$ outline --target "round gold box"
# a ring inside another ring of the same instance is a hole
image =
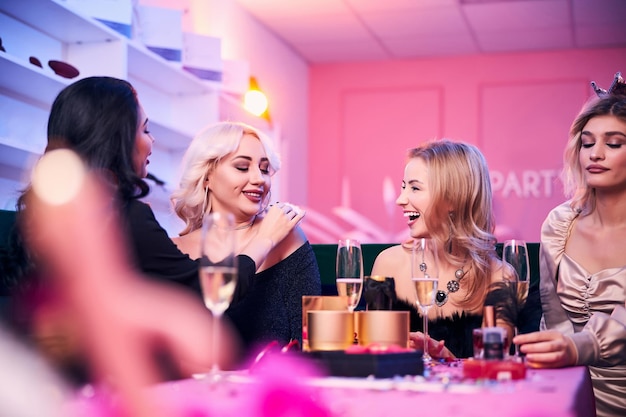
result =
[[[375,344],[383,347],[394,345],[406,348],[409,342],[410,318],[408,311],[391,311],[377,310],[375,311],[362,311],[356,312],[356,316],[358,339],[360,345],[365,346]]]
[[[307,312],[308,330],[308,341],[309,349],[313,351],[322,350],[344,350],[351,346],[354,342],[354,322],[353,313],[346,311],[312,310]]]

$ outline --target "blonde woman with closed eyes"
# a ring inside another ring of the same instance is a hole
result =
[[[284,203],[268,204],[271,197],[272,176],[280,169],[281,161],[269,138],[255,128],[242,123],[221,122],[208,127],[194,138],[183,159],[180,187],[172,195],[176,214],[185,222],[185,227],[174,240],[180,250],[193,258],[199,256],[201,223],[203,215],[212,211],[229,212],[234,214],[240,253],[250,253],[252,248],[261,248],[264,252],[260,262],[254,264],[254,270],[249,279],[238,282],[235,298],[225,314],[236,327],[246,348],[250,350],[274,340],[284,345],[293,340],[302,341],[302,327],[301,308],[303,295],[321,295],[321,283],[318,266],[311,246],[299,225],[305,213],[295,205]],[[292,226],[287,234],[275,232],[276,224]]]

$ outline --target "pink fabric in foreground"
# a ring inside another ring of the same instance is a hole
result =
[[[585,366],[561,369],[528,370],[526,379],[517,381],[492,382],[459,381],[459,368],[449,368],[445,365],[438,365],[433,380],[427,380],[421,377],[392,380],[377,380],[358,378],[319,377],[306,364],[282,358],[271,361],[253,376],[246,374],[234,374],[214,386],[205,380],[190,379],[165,383],[147,389],[146,393],[160,408],[171,410],[168,414],[173,417],[328,417],[332,416],[353,417],[413,417],[417,415],[467,417],[584,417],[595,416],[595,407],[589,374]],[[113,398],[99,393],[89,396],[82,395],[68,405],[66,416],[77,417],[127,417],[120,414]]]

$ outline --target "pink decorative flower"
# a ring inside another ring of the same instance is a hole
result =
[[[256,405],[250,414],[260,417],[330,417],[331,413],[320,400],[312,388],[305,383],[308,378],[320,376],[320,372],[309,364],[296,356],[288,354],[273,354],[266,357],[254,368],[254,374],[258,378],[259,388],[255,392],[257,397],[251,402]]]

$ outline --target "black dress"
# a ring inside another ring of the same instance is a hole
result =
[[[526,303],[520,309],[516,302],[515,297],[511,292],[511,287],[504,282],[492,284],[489,288],[484,304],[494,306],[496,318],[507,322],[512,326],[517,326],[519,333],[527,333],[539,330],[539,321],[542,313],[538,289],[538,285],[531,285]],[[429,320],[428,333],[433,339],[445,341],[445,346],[458,358],[467,358],[473,356],[472,330],[482,326],[482,314],[470,314],[464,312],[454,314],[450,317]],[[418,311],[415,305],[405,300],[396,300],[393,305],[394,310],[410,311],[410,331],[423,331],[423,317]]]
[[[451,317],[441,318],[428,321],[428,332],[429,336],[436,340],[443,340],[448,350],[458,358],[467,358],[473,356],[472,330],[475,328],[480,328],[482,324],[482,314],[468,314],[464,312],[460,314],[456,313]],[[404,300],[397,300],[393,306],[393,310],[410,311],[410,329],[412,332],[419,331],[423,331],[423,317],[414,305]]]
[[[256,275],[255,261],[245,255],[238,255],[238,281],[236,291],[230,306],[225,315],[234,325],[243,343],[244,354],[257,347],[272,340],[285,344],[294,339],[302,343],[302,295],[321,295],[321,282],[318,265],[311,245],[307,241],[284,260]],[[128,202],[124,210],[126,225],[135,263],[140,270],[147,275],[161,281],[175,282],[191,289],[201,298],[198,268],[198,261],[191,259],[180,251],[157,221],[151,209],[147,204],[134,200]]]
[[[199,263],[180,251],[157,221],[151,208],[146,204],[137,200],[129,200],[123,208],[123,223],[126,229],[132,255],[132,261],[140,271],[152,278],[162,281],[179,283],[190,289],[201,298],[201,291],[199,277]],[[233,301],[242,297],[254,276],[256,268],[254,261],[246,255],[238,255],[239,272],[238,277],[238,288]]]
[[[282,261],[255,275],[251,285],[245,296],[232,304],[225,314],[234,324],[241,336],[244,346],[248,351],[257,349],[264,344],[274,340],[283,345],[292,340],[297,340],[302,344],[302,295],[321,295],[321,281],[316,259],[310,244],[306,241],[303,245]]]

